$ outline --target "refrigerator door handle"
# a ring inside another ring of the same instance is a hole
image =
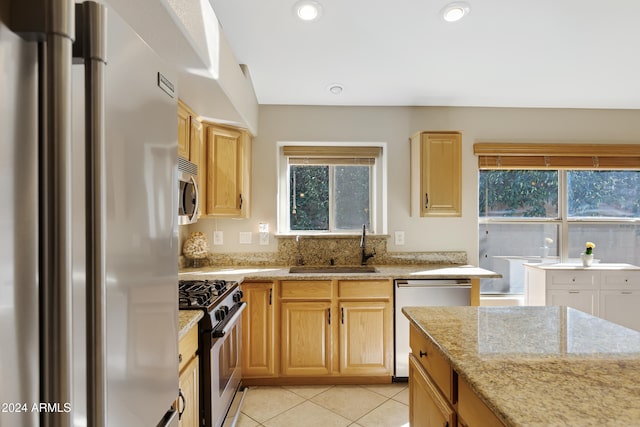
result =
[[[72,221],[71,198],[71,151],[72,137],[71,114],[72,47],[74,32],[74,0],[13,0],[5,3],[10,13],[10,29],[26,40],[39,42],[38,67],[39,115],[38,119],[39,135],[38,152],[39,158],[38,196],[39,228],[39,269],[38,276],[39,298],[40,402],[70,403],[73,394],[72,369],[72,264],[71,241]],[[44,413],[40,413],[40,425],[50,427],[71,425],[71,415],[67,413]]]
[[[76,4],[76,42],[74,46],[74,62],[84,63],[85,133],[85,171],[86,193],[85,201],[86,233],[86,337],[87,380],[87,421],[89,426],[106,427],[106,317],[105,214],[105,170],[104,79],[106,60],[106,8],[101,4],[92,1]]]

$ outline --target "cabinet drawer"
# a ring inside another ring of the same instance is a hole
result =
[[[332,288],[331,281],[312,280],[308,281],[285,281],[281,282],[280,291],[280,298],[305,299],[313,298],[316,299],[330,299],[332,296]]]
[[[607,272],[602,274],[601,283],[601,289],[626,290],[640,290],[640,272],[621,272]]]
[[[195,326],[189,330],[189,332],[179,341],[179,372],[182,372],[183,368],[186,366],[196,353],[198,348],[198,328],[199,327]]]
[[[444,395],[450,402],[453,401],[452,390],[452,368],[448,362],[435,347],[433,343],[425,337],[413,326],[411,326],[410,333],[410,345],[412,353],[424,368],[431,378],[433,379]]]
[[[360,299],[375,298],[383,298],[390,299],[392,295],[393,289],[390,281],[386,280],[351,280],[347,281],[339,281],[338,294],[339,298],[356,298]]]
[[[556,272],[548,273],[547,280],[547,289],[575,289],[578,287],[582,289],[593,289],[598,287],[596,274],[598,273],[583,271],[566,271],[564,272]]]
[[[459,377],[458,380],[458,411],[459,417],[463,420],[464,424],[470,427],[498,427],[504,425],[495,415],[480,399],[473,391],[465,380]]]

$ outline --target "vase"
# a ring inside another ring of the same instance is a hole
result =
[[[183,252],[184,256],[192,261],[194,267],[199,267],[199,261],[204,259],[208,256],[209,247],[207,242],[206,237],[203,232],[193,232],[189,238],[184,242],[183,248]]]
[[[584,267],[589,267],[592,265],[593,261],[593,254],[586,254],[582,253],[581,256],[582,263]]]

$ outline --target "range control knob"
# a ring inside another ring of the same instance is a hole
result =
[[[215,313],[215,317],[217,321],[221,321],[225,318],[228,313],[229,310],[227,306],[223,306],[216,310]]]
[[[243,292],[241,291],[237,291],[233,296],[233,301],[237,303],[241,301],[243,296]]]

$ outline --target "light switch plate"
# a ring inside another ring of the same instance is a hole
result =
[[[252,232],[240,232],[239,235],[239,243],[242,244],[251,244],[252,242]]]
[[[404,231],[395,231],[395,245],[399,246],[400,245],[404,245],[405,243],[405,235]]]
[[[216,245],[223,245],[223,231],[214,231],[213,238],[213,244]]]

